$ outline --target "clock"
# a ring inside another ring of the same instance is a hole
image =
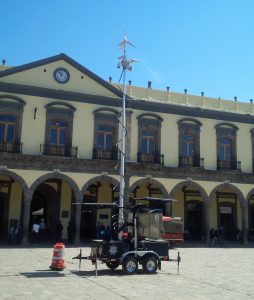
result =
[[[58,83],[62,83],[62,84],[67,82],[69,80],[70,76],[69,72],[65,69],[63,68],[59,68],[54,71],[54,78]]]

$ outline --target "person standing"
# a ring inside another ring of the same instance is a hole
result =
[[[10,244],[14,244],[15,242],[15,227],[13,223],[10,224],[9,233],[9,242]]]
[[[32,227],[32,242],[35,244],[37,244],[39,240],[39,233],[40,227],[37,221],[35,221]]]

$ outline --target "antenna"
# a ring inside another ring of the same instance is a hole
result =
[[[120,178],[120,182],[119,205],[119,228],[122,228],[121,227],[124,222],[124,216],[123,212],[124,202],[125,176],[124,172],[125,156],[125,146],[126,124],[126,109],[125,111],[126,105],[126,70],[131,71],[132,69],[132,63],[137,62],[137,60],[133,59],[129,59],[127,58],[126,47],[128,45],[135,47],[132,43],[128,41],[128,40],[125,34],[124,38],[118,45],[123,52],[123,54],[122,55],[118,57],[118,61],[117,68],[122,68],[122,72],[121,77],[122,75],[123,84],[122,82],[123,87],[122,92],[123,90],[122,99],[122,111],[121,115],[122,119],[121,124],[122,129],[121,146],[121,157]],[[119,236],[120,240],[122,236],[121,231]]]

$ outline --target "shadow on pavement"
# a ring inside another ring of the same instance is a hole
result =
[[[39,271],[31,272],[24,272],[19,274],[22,275],[28,278],[42,278],[47,277],[45,278],[54,277],[63,277],[66,275],[63,273],[58,272],[60,271],[41,270],[37,270]]]
[[[138,272],[132,275],[125,274],[123,270],[119,269],[113,270],[115,271],[109,270],[108,269],[102,270],[101,269],[97,271],[97,277],[104,276],[113,276],[111,277],[118,276],[118,277],[125,276],[130,276],[130,277],[134,275],[149,275],[156,276],[157,273],[152,274],[148,274],[146,273],[142,270],[141,269],[137,271]],[[82,277],[87,277],[96,276],[96,274],[95,270],[91,270],[87,271],[84,270],[80,271],[71,271],[72,274]]]

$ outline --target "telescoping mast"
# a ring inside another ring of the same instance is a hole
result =
[[[129,45],[135,47],[132,43],[128,41],[128,40],[125,34],[124,38],[118,45],[123,52],[122,56],[118,57],[118,62],[117,67],[122,68],[122,72],[119,82],[122,76],[122,107],[121,118],[122,116],[121,125],[121,147],[120,151],[121,155],[120,166],[120,183],[119,206],[119,218],[118,216],[119,229],[123,225],[124,221],[124,216],[123,209],[124,205],[125,173],[125,149],[126,127],[126,71],[132,71],[132,64],[138,60],[134,59],[128,59],[127,57],[126,46]],[[122,233],[121,230],[119,234],[119,239],[121,239]]]

